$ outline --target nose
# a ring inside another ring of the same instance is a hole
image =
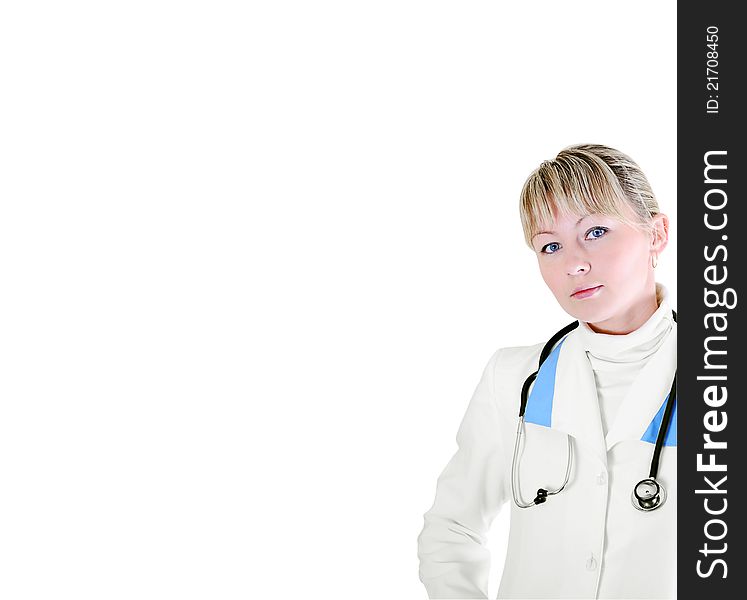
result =
[[[579,255],[575,255],[570,257],[566,265],[566,270],[569,275],[576,275],[585,274],[589,272],[591,268],[589,261],[583,256]]]

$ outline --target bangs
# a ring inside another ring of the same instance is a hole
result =
[[[595,213],[608,215],[635,226],[642,225],[633,221],[624,213],[628,203],[624,192],[617,177],[605,162],[591,153],[583,153],[565,154],[561,153],[555,161],[545,161],[529,176],[522,189],[520,200],[520,214],[526,242],[530,248],[533,236],[554,222],[554,214],[561,216],[572,214],[580,216]]]

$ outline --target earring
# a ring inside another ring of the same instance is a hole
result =
[[[659,254],[656,253],[652,254],[651,261],[652,268],[656,268],[658,264],[658,255]]]

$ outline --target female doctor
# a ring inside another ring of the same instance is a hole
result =
[[[549,339],[533,346],[501,348],[489,360],[457,434],[458,450],[438,479],[436,496],[418,540],[421,579],[431,598],[487,598],[490,555],[484,544],[492,521],[503,504],[510,504],[510,535],[498,598],[675,598],[676,573],[676,393],[676,315],[668,302],[666,288],[655,281],[655,268],[668,240],[668,218],[660,210],[645,175],[627,155],[602,145],[577,145],[562,150],[554,160],[544,162],[528,177],[521,194],[521,219],[526,242],[536,254],[540,273],[561,307],[575,320]]]

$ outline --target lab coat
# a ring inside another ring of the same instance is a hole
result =
[[[569,435],[574,458],[567,488],[540,505],[521,509],[512,501],[511,470],[522,384],[536,370],[543,345],[499,349],[491,358],[474,393],[457,435],[458,449],[438,479],[434,505],[425,515],[425,525],[418,539],[421,578],[430,598],[487,598],[488,577],[491,568],[489,551],[485,547],[490,526],[501,507],[511,510],[507,557],[497,598],[675,598],[677,485],[676,418],[670,425],[667,445],[662,448],[657,479],[666,487],[667,497],[664,505],[649,513],[634,509],[630,497],[636,483],[648,477],[654,444],[643,439],[658,431],[654,425],[669,392],[676,369],[676,323],[657,352],[651,357],[631,386],[606,437],[603,432],[593,372],[575,329],[566,337],[558,357],[549,424],[526,423],[520,466],[520,492],[525,502],[535,499],[538,488],[555,489],[564,482]]]

